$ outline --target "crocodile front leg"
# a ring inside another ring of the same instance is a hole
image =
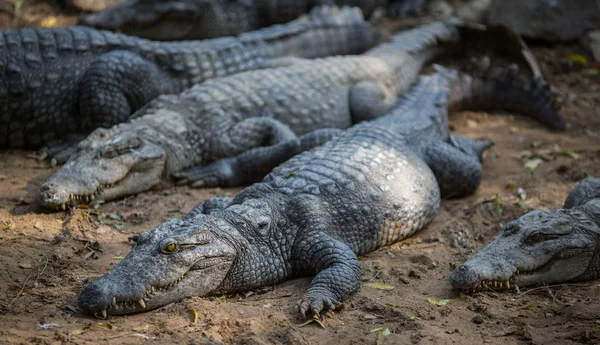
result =
[[[319,317],[322,311],[333,310],[341,305],[342,299],[356,292],[360,286],[361,271],[357,257],[349,246],[323,233],[316,233],[312,231],[306,231],[303,239],[298,242],[294,249],[293,254],[294,263],[302,271],[311,271],[317,273],[299,306],[299,312],[305,316]]]
[[[286,141],[272,146],[260,147],[252,149],[234,157],[220,159],[206,166],[194,167],[174,176],[179,179],[178,184],[190,184],[196,188],[223,186],[238,186],[260,181],[275,167],[300,153],[321,145],[343,132],[341,129],[320,129],[305,135],[299,138]]]

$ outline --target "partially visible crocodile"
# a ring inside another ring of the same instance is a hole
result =
[[[475,29],[462,27],[453,22],[435,23],[398,34],[389,42],[374,48],[362,56],[333,57],[308,61],[300,61],[287,67],[247,72],[199,84],[177,96],[162,96],[150,103],[134,115],[134,119],[109,129],[98,129],[79,145],[78,151],[40,188],[39,201],[50,208],[63,209],[71,203],[89,200],[97,196],[105,200],[114,199],[144,191],[176,177],[185,183],[192,183],[197,179],[191,167],[204,165],[218,159],[235,156],[255,147],[277,144],[321,128],[348,128],[354,123],[384,115],[417,78],[422,66],[431,59],[443,53],[452,52],[460,47],[461,32],[468,33]],[[560,118],[545,119],[550,127],[560,129],[565,127]]]
[[[227,0],[127,0],[122,3],[99,13],[87,15],[80,18],[79,24],[109,30],[117,30],[124,33],[157,40],[173,40],[200,39],[237,34],[269,25],[287,22],[305,13],[315,5],[335,3],[340,6],[344,5],[360,7],[367,18],[377,7],[388,5],[388,0]],[[396,0],[389,3],[390,11],[404,13],[414,12],[420,9],[423,5],[424,0]]]
[[[453,287],[469,291],[478,290],[499,290],[529,286],[600,279],[600,178],[586,178],[569,195],[562,209],[550,211],[532,211],[518,219],[507,224],[498,237],[475,255],[457,268],[449,277]]]
[[[302,19],[290,23],[243,34],[236,38],[231,37],[202,41],[175,42],[171,43],[150,41],[134,37],[83,27],[72,27],[45,29],[4,30],[0,34],[0,65],[2,69],[0,76],[0,148],[17,148],[36,149],[57,139],[64,139],[68,134],[81,139],[97,127],[108,127],[127,120],[131,113],[159,95],[177,93],[207,79],[284,64],[286,55],[310,58],[341,54],[358,53],[374,45],[375,31],[371,24],[364,21],[360,10],[347,8],[340,10],[330,7],[314,8],[309,20]]]
[[[82,291],[77,302],[82,310],[99,315],[132,313],[152,309],[193,296],[203,296],[251,289],[280,282],[291,277],[316,274],[299,308],[301,313],[317,316],[324,310],[335,309],[343,299],[359,290],[361,274],[357,256],[401,240],[424,228],[436,215],[442,197],[458,197],[472,193],[478,187],[481,177],[480,154],[492,144],[484,140],[474,140],[452,134],[448,130],[447,109],[476,108],[506,108],[511,111],[519,111],[552,121],[559,117],[556,108],[547,106],[552,97],[546,89],[514,83],[504,77],[496,80],[476,79],[441,70],[436,75],[424,76],[401,104],[386,116],[358,124],[343,132],[333,131],[330,140],[323,145],[295,156],[276,168],[261,182],[244,189],[234,198],[214,198],[198,205],[182,220],[168,220],[150,232],[140,234],[131,253],[108,273]],[[260,161],[279,160],[279,155],[268,147],[248,151]],[[301,137],[299,141],[312,141],[312,133]]]

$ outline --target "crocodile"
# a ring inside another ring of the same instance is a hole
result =
[[[149,232],[141,233],[134,238],[136,244],[128,256],[103,276],[83,289],[78,298],[78,306],[88,313],[103,316],[147,311],[189,297],[248,290],[277,283],[295,276],[316,275],[298,308],[302,315],[317,317],[324,311],[338,308],[342,300],[357,291],[360,285],[361,273],[357,257],[415,234],[434,219],[442,198],[459,197],[472,193],[479,185],[482,173],[480,160],[484,150],[491,146],[491,142],[458,136],[448,131],[448,110],[490,108],[503,108],[535,116],[555,119],[560,115],[556,107],[550,107],[553,95],[545,88],[517,82],[507,73],[497,78],[475,78],[439,68],[436,74],[421,77],[418,83],[390,113],[374,120],[362,122],[345,131],[333,129],[326,141],[318,146],[296,155],[275,168],[263,180],[244,189],[234,198],[214,198],[199,204],[182,220],[170,219]],[[258,160],[246,159],[249,172],[256,163],[281,160],[272,146],[250,150],[244,155],[254,155]],[[313,142],[313,132],[300,137],[300,141]],[[323,128],[319,136],[326,136]]]
[[[586,281],[600,278],[600,245],[598,241],[600,237],[600,178],[586,178],[569,194],[562,209],[542,211],[538,210],[532,211],[506,225],[498,237],[466,262],[455,269],[450,276],[450,281],[453,287],[469,291],[518,289],[522,287],[554,284],[575,281]]]
[[[480,28],[462,27],[454,21],[438,22],[397,34],[391,40],[372,49],[363,55],[322,58],[308,61],[298,60],[286,67],[246,72],[198,84],[179,95],[162,96],[151,102],[133,116],[132,120],[109,129],[99,128],[79,144],[77,152],[39,189],[38,200],[47,207],[59,209],[97,197],[108,201],[170,184],[175,180],[201,187],[202,183],[195,180],[194,167],[203,166],[218,159],[235,156],[255,147],[273,145],[322,128],[348,128],[354,123],[384,115],[417,78],[422,66],[431,59],[447,52],[453,52],[460,47],[461,32],[479,32],[472,37],[485,37]],[[565,128],[561,119],[555,119],[547,125],[556,128]],[[504,46],[508,46],[508,41],[500,40]]]
[[[0,78],[0,148],[36,149],[63,140],[76,143],[97,127],[108,127],[127,120],[131,113],[159,95],[178,93],[191,86],[208,79],[229,75],[244,71],[284,65],[288,56],[310,58],[341,54],[352,54],[362,52],[375,44],[377,29],[365,21],[359,9],[326,7],[318,7],[311,12],[310,18],[242,34],[238,37],[227,37],[203,41],[159,42],[83,27],[72,27],[41,29],[4,30],[0,35],[0,64],[3,68]]]
[[[107,30],[111,30],[156,40],[182,40],[211,38],[237,34],[269,25],[284,23],[300,16],[316,5],[334,3],[340,6],[358,6],[368,18],[377,7],[389,7],[389,12],[400,15],[417,12],[423,7],[424,0],[400,0],[394,1],[376,0],[217,0],[127,0],[100,13],[83,16],[79,19],[79,24]]]

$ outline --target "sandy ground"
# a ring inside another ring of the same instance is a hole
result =
[[[145,193],[123,200],[104,204],[95,209],[77,209],[64,212],[46,211],[35,204],[36,189],[57,169],[46,162],[37,161],[33,152],[0,152],[0,344],[55,344],[62,343],[91,344],[134,344],[145,342],[177,344],[377,344],[378,334],[373,329],[390,329],[383,344],[597,344],[600,338],[600,306],[598,281],[521,290],[517,292],[483,292],[465,296],[451,289],[447,276],[455,267],[493,238],[503,224],[534,208],[558,208],[574,185],[585,176],[600,176],[600,117],[596,110],[600,101],[600,77],[594,69],[574,67],[567,56],[575,53],[584,54],[577,46],[535,47],[550,82],[559,94],[570,129],[565,133],[552,133],[531,120],[500,113],[463,112],[452,116],[452,126],[462,135],[493,140],[496,144],[485,156],[483,182],[477,193],[465,199],[444,201],[436,219],[431,225],[414,237],[360,258],[364,285],[357,294],[345,301],[345,309],[325,315],[322,329],[314,324],[303,327],[295,306],[310,282],[310,278],[296,279],[255,291],[212,298],[191,298],[147,313],[99,320],[81,314],[75,306],[75,299],[82,287],[106,272],[131,249],[127,236],[151,229],[168,218],[182,216],[198,202],[215,195],[234,195],[237,189],[215,189],[199,190],[182,187]],[[523,167],[524,163],[537,157],[544,161],[531,173]],[[393,290],[381,290],[367,286],[367,282],[381,282],[394,286]],[[114,226],[105,224],[110,216],[124,220]],[[445,307],[432,304],[427,299],[450,301]],[[523,201],[517,194],[520,187],[527,193]]]

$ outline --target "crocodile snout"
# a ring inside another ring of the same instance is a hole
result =
[[[466,264],[462,264],[455,269],[450,276],[450,280],[451,284],[454,288],[467,289],[476,287],[480,281],[479,274],[473,268]]]
[[[66,204],[69,200],[69,196],[58,184],[52,183],[44,183],[40,188],[38,195],[38,201],[43,205],[48,207],[57,208],[57,209],[62,207],[63,211],[66,207]]]

